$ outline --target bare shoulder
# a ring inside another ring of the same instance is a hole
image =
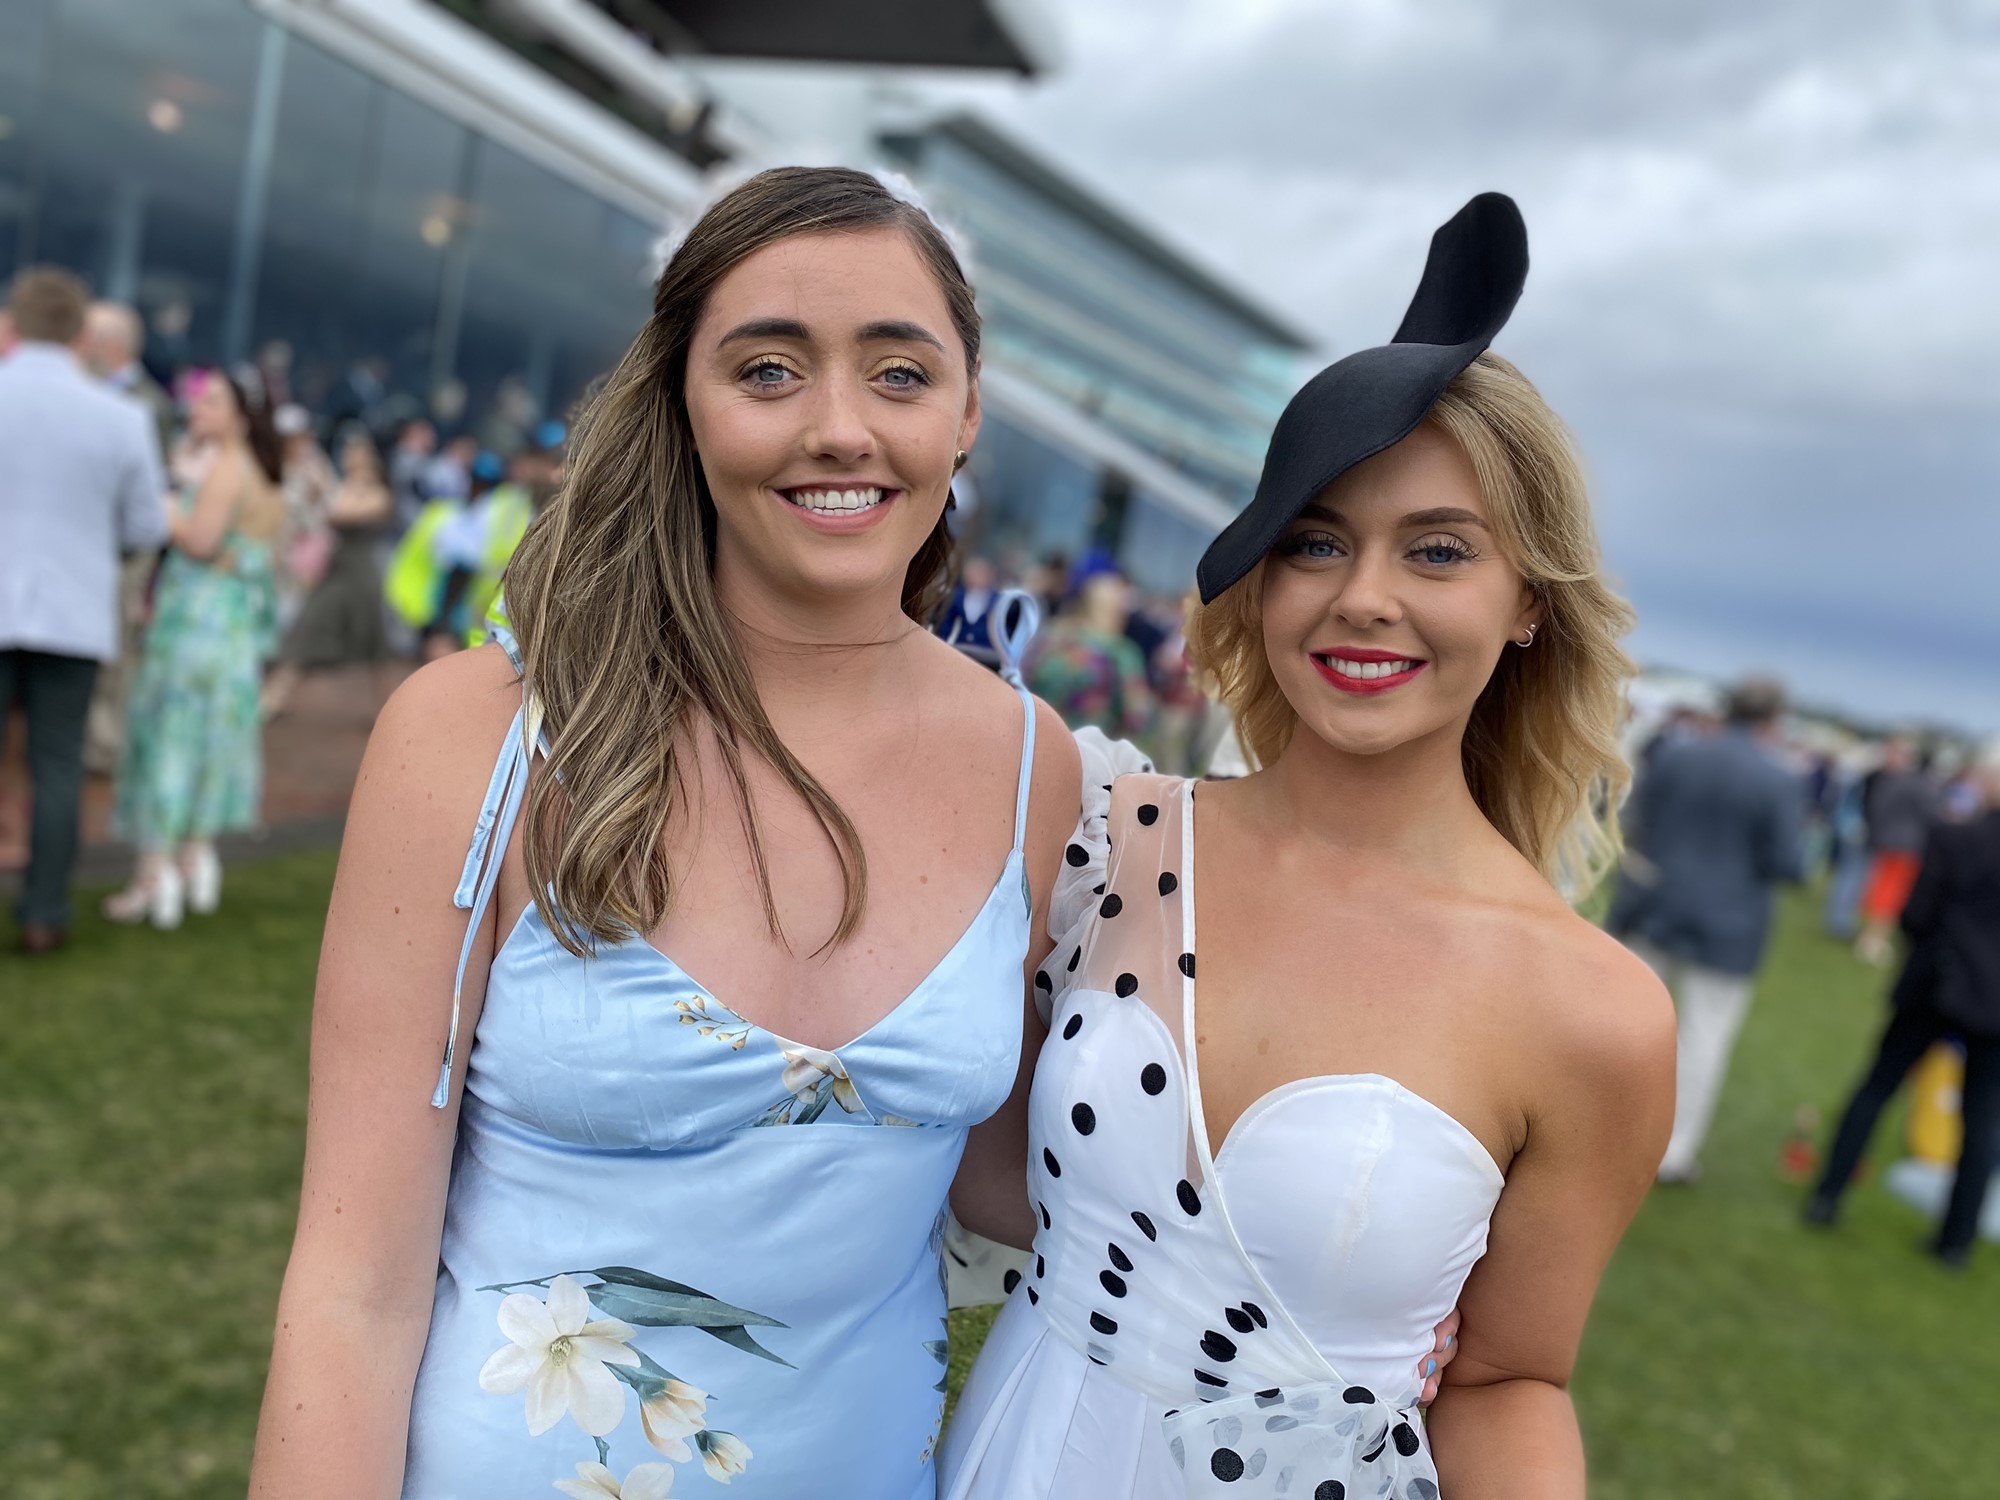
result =
[[[1533,1015],[1545,1055],[1563,1064],[1557,1074],[1616,1090],[1672,1083],[1676,1023],[1671,997],[1651,969],[1618,941],[1556,899],[1522,925],[1527,942],[1514,976],[1523,1010]]]
[[[468,804],[475,811],[503,738],[521,699],[517,679],[503,651],[495,645],[448,656],[421,668],[396,689],[378,715],[357,780],[354,805],[357,815],[372,807],[437,805],[447,817],[459,818]]]
[[[951,698],[965,717],[987,735],[1016,745],[1022,729],[1020,692],[997,673],[933,636],[925,636],[922,645],[925,668],[934,684]],[[1031,827],[1060,820],[1065,838],[1076,820],[1080,797],[1080,763],[1074,737],[1055,710],[1035,697],[1035,759],[1031,798]]]

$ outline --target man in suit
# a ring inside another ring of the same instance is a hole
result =
[[[2000,739],[1987,746],[1973,774],[1983,811],[1967,824],[1935,826],[1925,848],[1920,870],[1900,917],[1911,950],[1891,996],[1894,1009],[1872,1065],[1845,1111],[1822,1177],[1806,1207],[1808,1221],[1830,1226],[1880,1113],[1915,1063],[1939,1040],[1956,1034],[1967,1050],[1962,1098],[1963,1144],[1945,1217],[1931,1249],[1947,1266],[1962,1267],[1968,1258],[2000,1151]]]
[[[18,343],[0,362],[0,718],[17,697],[25,706],[33,797],[29,860],[20,909],[22,947],[31,954],[54,950],[68,939],[70,877],[77,846],[86,715],[99,665],[118,655],[117,583],[120,554],[161,547],[167,539],[164,478],[150,418],[144,409],[94,380],[72,352],[84,325],[89,294],[80,279],[54,267],[31,267],[16,275],[8,299]]]
[[[91,303],[77,351],[86,369],[111,388],[140,404],[154,427],[159,452],[164,456],[171,448],[175,417],[172,399],[143,366],[144,326],[136,310],[120,302],[102,300]],[[118,657],[100,667],[88,715],[84,757],[86,768],[108,776],[116,772],[125,734],[124,703],[141,642],[141,620],[145,592],[158,558],[157,551],[147,550],[126,556],[120,570],[119,593],[120,640]]]
[[[1785,706],[1782,688],[1773,681],[1753,678],[1736,687],[1729,700],[1726,724],[1715,736],[1663,746],[1653,757],[1626,810],[1630,856],[1613,909],[1612,930],[1659,974],[1675,998],[1679,1022],[1676,1117],[1668,1150],[1658,1172],[1661,1182],[1692,1182],[1767,941],[1774,888],[1802,878],[1805,811],[1804,782],[1777,759],[1778,727]]]

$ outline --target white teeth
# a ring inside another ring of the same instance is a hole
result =
[[[823,513],[844,513],[865,510],[881,502],[885,492],[880,488],[871,487],[845,490],[795,490],[788,493],[787,498],[793,504],[801,508]]]
[[[1336,657],[1327,657],[1327,661],[1338,674],[1358,680],[1368,680],[1395,675],[1415,669],[1421,663],[1412,659],[1403,659],[1383,662],[1356,662]]]

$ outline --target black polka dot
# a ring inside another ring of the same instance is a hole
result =
[[[1230,1362],[1237,1356],[1237,1347],[1233,1341],[1226,1336],[1213,1330],[1207,1330],[1201,1340],[1201,1347],[1204,1353],[1218,1362]]]
[[[1210,1459],[1211,1471],[1218,1480],[1228,1483],[1237,1481],[1243,1476],[1245,1466],[1243,1459],[1231,1448],[1224,1447],[1216,1449]]]
[[[1135,974],[1127,972],[1119,975],[1114,984],[1114,990],[1117,996],[1124,998],[1128,997],[1135,993],[1138,986],[1138,981]]]
[[[1094,1131],[1096,1122],[1093,1109],[1086,1103],[1079,1102],[1072,1109],[1071,1116],[1074,1127],[1079,1134],[1087,1136]]]
[[[1105,895],[1100,905],[1100,916],[1104,918],[1114,918],[1122,911],[1122,899],[1115,894]]]
[[[1107,1254],[1114,1267],[1121,1272],[1131,1272],[1134,1268],[1130,1257],[1113,1241],[1107,1245]]]
[[[1190,1216],[1198,1216],[1201,1211],[1201,1203],[1197,1191],[1189,1181],[1183,1179],[1177,1185],[1176,1194],[1181,1207]]]
[[[1065,857],[1070,866],[1081,868],[1089,862],[1089,853],[1082,845],[1072,842],[1066,848]]]
[[[1044,1230],[1052,1229],[1052,1223],[1050,1215],[1045,1205],[1038,1200],[1037,1204]]]
[[[1193,1373],[1196,1380],[1200,1384],[1217,1387],[1226,1387],[1230,1383],[1225,1378],[1197,1368]]]
[[[1087,1355],[1091,1363],[1100,1366],[1106,1366],[1109,1362],[1094,1351]]]
[[[1047,973],[1038,969],[1034,977],[1034,984],[1037,989],[1046,992],[1053,992],[1053,981]]]
[[[1038,1254],[1036,1258],[1036,1275],[1038,1279],[1044,1279],[1046,1276],[1046,1266],[1044,1257]]]
[[[1033,1286],[1028,1286],[1026,1294],[1031,1306],[1039,1303],[1039,1297],[1037,1291]]]
[[[1159,807],[1155,804],[1148,803],[1140,806],[1136,813],[1139,822],[1144,826],[1151,826],[1156,822],[1159,816]]]
[[[1103,882],[1093,887],[1093,894],[1100,895],[1104,894],[1106,887]]]
[[[1059,1162],[1050,1150],[1045,1147],[1043,1154],[1044,1164],[1050,1176],[1058,1177],[1062,1174]]]
[[[1108,1294],[1116,1298],[1123,1298],[1127,1293],[1127,1284],[1116,1272],[1109,1270],[1100,1272],[1099,1281]]]
[[[1131,1214],[1132,1219],[1149,1241],[1157,1241],[1157,1230],[1149,1217],[1142,1212],[1135,1211]]]
[[[1166,1076],[1164,1068],[1159,1063],[1149,1063],[1142,1070],[1140,1078],[1142,1088],[1147,1094],[1156,1096],[1163,1092],[1166,1085]]]
[[[1282,1390],[1275,1387],[1254,1393],[1255,1404],[1262,1407],[1278,1404],[1282,1401]]]
[[[1080,957],[1080,946],[1072,954],[1066,966],[1067,972],[1075,973]]]
[[[1416,1454],[1420,1446],[1417,1434],[1408,1422],[1400,1422],[1393,1428],[1392,1439],[1397,1451],[1402,1457],[1410,1457]]]
[[[1342,1398],[1346,1404],[1373,1404],[1376,1398],[1373,1392],[1365,1387],[1351,1386],[1344,1390]]]
[[[1329,1479],[1318,1484],[1313,1493],[1313,1500],[1346,1500],[1346,1487],[1341,1481]]]
[[[1173,894],[1178,886],[1177,876],[1170,871],[1160,873],[1158,884],[1159,894],[1163,897]]]
[[[1232,1307],[1225,1310],[1225,1315],[1232,1329],[1241,1334],[1247,1334],[1253,1331],[1256,1326],[1248,1314],[1240,1309]]]
[[[1387,1445],[1386,1438],[1374,1447],[1372,1451],[1362,1455],[1362,1461],[1366,1463],[1373,1463],[1379,1460]]]
[[[1090,1326],[1097,1332],[1104,1335],[1114,1335],[1119,1327],[1116,1321],[1099,1312],[1093,1312],[1090,1316]]]
[[[1256,1304],[1247,1301],[1241,1304],[1243,1310],[1252,1318],[1258,1327],[1268,1327],[1268,1320],[1262,1309]]]
[[[1004,1293],[1011,1295],[1022,1279],[1020,1269],[1009,1267],[1003,1277],[1003,1289]]]
[[[1193,978],[1195,974],[1195,959],[1192,952],[1184,952],[1178,960],[1178,966],[1183,975],[1189,978]]]
[[[1065,1040],[1073,1040],[1081,1028],[1083,1019],[1080,1011],[1072,1014],[1063,1028],[1062,1035]]]

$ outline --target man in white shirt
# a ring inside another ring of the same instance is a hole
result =
[[[143,407],[106,388],[83,368],[72,349],[83,330],[89,299],[84,283],[64,270],[32,266],[15,277],[7,303],[17,343],[0,362],[0,711],[20,700],[26,712],[33,799],[29,862],[19,911],[22,947],[31,954],[52,951],[68,940],[70,879],[78,841],[84,729],[98,666],[118,656],[118,572],[120,555],[163,546],[167,538],[164,474],[150,419]]]

